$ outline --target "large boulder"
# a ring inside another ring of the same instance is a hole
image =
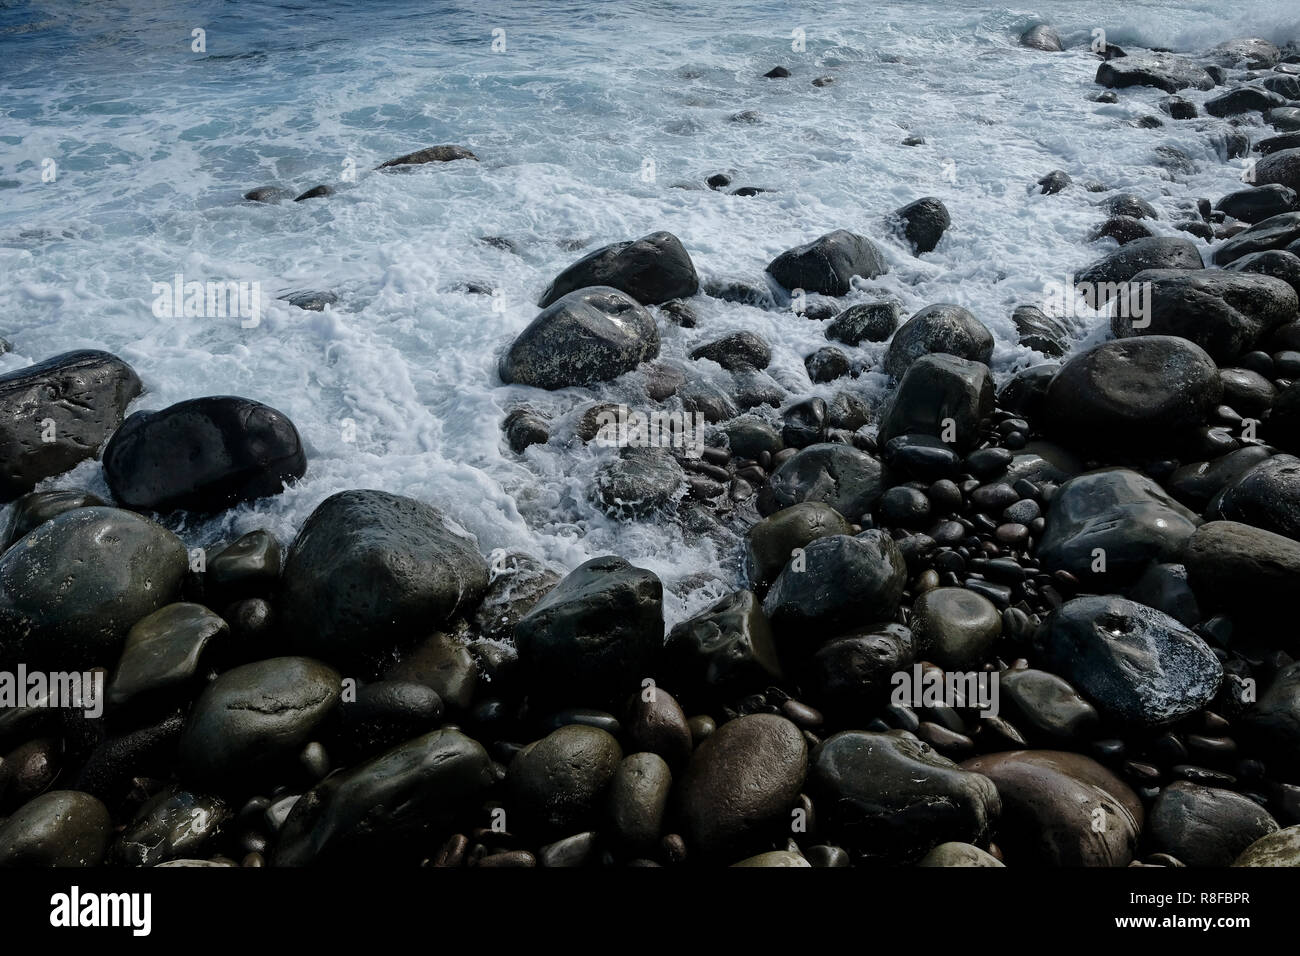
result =
[[[1279,184],[1300,193],[1300,148],[1285,148],[1272,151],[1254,165],[1254,181],[1257,186],[1272,184]]]
[[[1205,111],[1212,116],[1225,117],[1254,112],[1264,112],[1280,106],[1285,106],[1287,102],[1286,98],[1262,88],[1247,86],[1241,86],[1208,100],[1204,104]]]
[[[812,651],[825,638],[858,622],[888,620],[894,616],[907,581],[907,567],[903,554],[892,538],[883,531],[872,529],[857,536],[837,535],[817,539],[807,545],[802,556],[791,561],[775,580],[764,601],[764,610],[778,632],[805,645],[805,650]]]
[[[1184,271],[1176,270],[1145,270],[1131,278],[1130,288],[1139,287],[1146,302],[1145,314],[1139,316],[1134,309],[1116,309],[1110,327],[1117,338],[1139,335],[1165,335],[1181,337],[1198,345],[1220,364],[1227,364],[1245,352],[1251,351],[1263,336],[1278,326],[1296,318],[1297,298],[1295,290],[1285,281],[1270,276],[1217,270]]]
[[[1124,468],[1107,468],[1074,477],[1060,486],[1051,500],[1039,546],[1039,559],[1049,571],[1066,571],[1098,588],[1134,582],[1151,563],[1174,558],[1200,522],[1196,514],[1171,498],[1158,484],[1146,476]]]
[[[764,588],[771,583],[790,559],[795,548],[802,548],[822,536],[851,534],[849,522],[830,506],[818,501],[805,501],[785,508],[757,522],[749,529],[746,556],[746,569],[750,582],[757,588]]]
[[[1242,618],[1255,618],[1266,622],[1285,619],[1291,612],[1296,594],[1300,591],[1300,542],[1263,529],[1232,521],[1211,521],[1200,526],[1187,541],[1180,558],[1187,569],[1189,581],[1203,610],[1223,608]]]
[[[611,556],[591,559],[566,576],[516,624],[515,634],[520,656],[529,673],[534,696],[567,704],[579,703],[598,706],[620,701],[645,678],[654,676],[664,642],[663,591],[661,580],[652,572],[632,566],[622,558]]]
[[[1189,867],[1228,867],[1252,844],[1278,829],[1277,821],[1253,799],[1229,790],[1199,785],[1185,780],[1176,780],[1164,788],[1152,807],[1148,823],[1148,830],[1154,849],[1171,855]]]
[[[347,490],[327,498],[304,523],[286,556],[277,612],[295,647],[312,656],[348,664],[380,657],[398,644],[411,642],[475,607],[488,586],[488,567],[472,538],[431,505],[406,497],[375,490]]]
[[[482,746],[458,730],[438,729],[402,744],[370,761],[329,776],[298,799],[283,825],[270,861],[278,867],[349,861],[382,861],[395,855],[426,852],[425,841],[438,839],[459,813],[472,806],[494,782],[490,758]]]
[[[1300,211],[1300,201],[1295,190],[1279,184],[1267,184],[1231,193],[1221,198],[1213,207],[1236,219],[1251,224],[1285,213]]]
[[[1046,52],[1059,52],[1063,50],[1061,40],[1055,28],[1046,24],[1040,24],[1031,28],[1021,35],[1019,45]]]
[[[552,281],[539,300],[539,307],[546,308],[570,293],[588,287],[606,287],[618,290],[643,305],[658,305],[674,299],[691,297],[699,291],[699,279],[689,255],[678,238],[671,233],[659,231],[633,241],[618,242],[593,251],[564,270]]]
[[[897,330],[890,342],[884,358],[884,370],[893,378],[901,378],[912,363],[924,355],[939,353],[952,355],[987,365],[991,360],[994,342],[992,335],[986,326],[965,308],[950,304],[936,304],[925,308],[915,314]]]
[[[1213,78],[1200,66],[1185,58],[1166,53],[1154,53],[1147,55],[1126,57],[1108,60],[1099,65],[1094,81],[1109,88],[1122,88],[1134,86],[1153,86],[1172,94],[1190,86],[1201,90],[1211,90],[1215,85]]]
[[[964,454],[978,442],[980,422],[993,412],[995,393],[991,373],[985,364],[946,354],[924,355],[908,366],[881,422],[878,440],[882,445],[898,435],[921,434],[943,438]]]
[[[1129,786],[1100,764],[1081,754],[1047,750],[1021,750],[984,755],[963,762],[961,768],[986,776],[993,782],[1001,799],[1002,813],[997,839],[1009,865],[1049,867],[1076,866],[1126,867],[1131,861],[1143,828],[1144,814],[1141,802]]]
[[[1151,269],[1199,270],[1205,267],[1195,242],[1187,238],[1158,236],[1131,241],[1074,276],[1075,283],[1085,301],[1097,308],[1123,292],[1123,286],[1139,273]]]
[[[1144,605],[1112,595],[1091,595],[1073,599],[1054,612],[1036,638],[1036,647],[1046,665],[1076,687],[1105,717],[1121,727],[1153,728],[1171,724],[1200,710],[1213,698],[1222,679],[1222,665],[1202,639],[1170,616]]]
[[[105,507],[89,507],[68,511],[38,526],[0,558],[0,661],[60,666],[78,670],[116,663],[129,629],[142,618],[177,599],[188,568],[188,552],[178,537],[153,521],[128,511]]]
[[[932,251],[936,246],[951,223],[950,214],[942,201],[935,197],[923,197],[895,211],[892,215],[917,256]]]
[[[849,520],[855,521],[872,509],[884,489],[881,465],[874,457],[849,445],[829,443],[808,445],[776,469],[758,495],[757,506],[760,514],[767,516],[801,502],[811,501],[824,503]]]
[[[1263,219],[1227,240],[1214,254],[1214,263],[1224,266],[1244,256],[1259,252],[1286,247],[1300,238],[1300,212],[1286,212]]]
[[[883,256],[871,240],[845,230],[835,230],[806,244],[783,252],[769,263],[766,271],[782,286],[790,290],[801,289],[805,292],[839,296],[851,291],[853,277],[871,279],[888,272],[888,266]]]
[[[65,353],[25,368],[0,375],[0,500],[8,501],[29,491],[41,480],[67,471],[80,462],[93,457],[122,421],[128,404],[141,393],[141,383],[133,368],[107,352],[85,350]]]
[[[113,834],[113,822],[107,807],[91,794],[73,790],[54,790],[42,794],[26,803],[0,824],[0,868],[79,868],[99,866],[102,862]]]
[[[1279,454],[1258,463],[1231,480],[1209,505],[1208,515],[1211,519],[1238,522],[1259,527],[1300,542],[1300,458],[1286,454]]]
[[[847,730],[827,738],[814,749],[808,783],[825,836],[866,860],[889,864],[914,863],[939,844],[954,841],[986,846],[1003,806],[997,790],[987,776],[961,768],[916,738]]]
[[[789,833],[791,812],[802,789],[808,767],[808,747],[797,725],[782,717],[769,714],[754,714],[726,722],[698,746],[676,789],[689,847],[707,857],[725,854],[736,855],[759,846],[784,832]]]
[[[285,484],[303,477],[308,463],[298,430],[282,412],[253,400],[230,396],[213,396],[184,401],[159,411],[134,413],[112,437],[104,451],[104,474],[117,502],[132,509],[164,512],[179,509],[206,512],[219,511],[236,504],[281,493]]]
[[[757,596],[749,590],[740,590],[731,593],[693,617],[674,626],[665,644],[665,663],[668,673],[688,691],[701,695],[710,691],[735,696],[761,691],[782,679],[782,672],[768,619]]]
[[[1248,70],[1262,70],[1271,68],[1278,63],[1282,55],[1278,47],[1269,41],[1259,37],[1239,37],[1222,42],[1212,49],[1211,55],[1216,62],[1225,68],[1234,68],[1243,67]]]
[[[301,657],[277,657],[246,664],[226,671],[204,690],[188,715],[178,746],[183,776],[213,790],[235,790],[278,782],[338,703],[342,679],[339,673],[318,661]]]
[[[1072,357],[1060,368],[1048,387],[1044,402],[1047,432],[1072,447],[1112,451],[1117,448],[1145,451],[1175,446],[1204,422],[1221,399],[1222,386],[1216,364],[1204,350],[1187,340],[1171,336],[1147,336],[1104,342]]]
[[[579,724],[569,724],[530,744],[516,754],[509,767],[507,782],[513,801],[526,828],[540,834],[544,840],[591,829],[600,824],[607,794],[623,757],[622,748],[611,734],[601,728]]]
[[[659,354],[660,342],[657,326],[649,312],[626,294],[609,287],[596,286],[578,289],[551,303],[520,333],[501,360],[499,371],[502,381],[552,390],[573,386],[584,386],[616,378]]]

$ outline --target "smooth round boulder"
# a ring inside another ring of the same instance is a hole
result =
[[[851,291],[853,278],[871,279],[888,272],[888,265],[877,247],[868,238],[840,229],[826,234],[804,245],[783,252],[769,263],[766,270],[780,285],[789,290],[800,289],[807,293],[841,296]]]
[[[992,376],[986,364],[947,354],[922,355],[908,365],[882,419],[877,440],[882,446],[900,435],[926,435],[940,438],[962,454],[968,451],[979,441],[981,421],[993,412],[995,393]]]
[[[288,627],[291,644],[300,651],[328,660],[348,664],[378,658],[400,644],[409,643],[475,607],[488,586],[488,567],[471,536],[437,509],[415,499],[374,490],[349,490],[332,495],[319,505],[303,525],[288,552],[276,611]]]
[[[121,657],[107,689],[108,703],[113,707],[123,707],[139,699],[156,699],[185,693],[200,676],[200,664],[210,643],[221,641],[229,635],[229,626],[225,620],[204,606],[186,601],[164,606],[135,623],[128,633]]]
[[[697,693],[711,692],[728,695],[760,691],[783,678],[770,624],[759,600],[751,590],[738,590],[724,597],[699,614],[674,626],[665,644],[665,665],[668,672],[686,688]]]
[[[862,341],[883,342],[897,329],[901,316],[902,308],[898,302],[891,300],[882,300],[853,305],[836,315],[826,329],[826,337],[850,345],[859,345]]]
[[[1222,867],[1230,865],[1255,842],[1279,829],[1276,820],[1259,804],[1245,796],[1229,790],[1204,786],[1184,780],[1177,780],[1164,787],[1151,808],[1147,824],[1147,833],[1155,850],[1167,853],[1191,867]]]
[[[239,666],[222,674],[203,691],[187,718],[178,746],[180,763],[186,778],[219,791],[278,782],[277,775],[292,763],[336,705],[341,694],[341,674],[321,662],[302,657],[278,657]]]
[[[1070,447],[1111,452],[1116,448],[1158,450],[1185,442],[1189,433],[1205,423],[1211,410],[1220,403],[1222,387],[1215,362],[1203,349],[1187,340],[1171,336],[1146,336],[1101,343],[1068,359],[1050,382],[1044,401],[1047,431]]]
[[[909,669],[915,658],[913,637],[909,628],[898,624],[886,623],[868,626],[829,640],[814,652],[804,670],[811,701],[828,714],[849,725],[865,721],[888,702],[894,676]]]
[[[1292,455],[1278,454],[1250,467],[1228,483],[1208,506],[1207,513],[1211,519],[1237,522],[1261,528],[1300,541],[1300,459]]]
[[[106,502],[91,493],[82,490],[62,489],[28,493],[15,501],[11,510],[9,523],[0,552],[7,549],[39,525],[65,512],[85,507],[106,507]]]
[[[631,850],[649,849],[657,845],[662,833],[672,781],[672,775],[667,763],[658,754],[643,752],[629,755],[622,760],[615,773],[609,789],[609,814],[616,839]]]
[[[1264,529],[1229,521],[1211,521],[1200,526],[1186,541],[1180,559],[1187,569],[1189,581],[1203,610],[1227,609],[1235,616],[1264,622],[1286,619],[1300,585],[1300,542]]]
[[[936,246],[951,223],[951,217],[944,203],[936,197],[924,197],[904,206],[894,212],[893,217],[900,227],[904,236],[911,246],[914,254],[919,255],[932,251]]]
[[[141,381],[131,366],[106,351],[82,350],[64,353],[35,364],[0,375],[0,501],[8,501],[32,490],[38,481],[65,472],[83,460],[94,458],[99,449],[121,424],[127,407],[142,391]]]
[[[57,790],[44,793],[26,803],[0,824],[0,867],[43,868],[77,868],[98,866],[103,860],[113,833],[113,823],[107,808],[99,799],[87,793],[71,790]]]
[[[1214,263],[1224,267],[1245,256],[1265,251],[1284,248],[1300,239],[1300,212],[1288,212],[1269,217],[1235,234],[1214,252]],[[1267,163],[1280,157],[1287,158],[1287,154],[1295,154],[1293,164],[1300,170],[1300,150],[1289,150],[1266,157],[1256,167],[1257,174]],[[1300,184],[1287,182],[1288,188],[1297,188]]]
[[[147,518],[117,508],[93,507],[70,510],[40,525],[0,558],[0,663],[9,661],[81,670],[97,665],[115,664],[129,630],[137,621],[177,598],[188,568],[188,553],[183,543],[171,532]]]
[[[658,305],[672,300],[691,297],[699,291],[699,279],[690,257],[679,239],[670,232],[659,231],[636,240],[614,243],[596,250],[574,263],[554,278],[539,300],[538,306],[545,309],[574,291],[590,287],[608,287],[623,293],[643,305]]]
[[[783,832],[790,833],[791,812],[802,790],[808,767],[808,749],[801,730],[787,718],[768,714],[757,714],[736,718],[722,725],[697,748],[677,788],[689,848],[706,856],[735,855],[760,845]]]
[[[937,304],[926,307],[915,314],[896,331],[889,344],[884,359],[884,371],[893,378],[900,379],[914,361],[924,355],[943,353],[987,365],[991,360],[994,342],[993,337],[987,327],[965,308],[950,304]]]
[[[1205,266],[1195,242],[1187,238],[1158,236],[1133,240],[1074,276],[1075,286],[1085,300],[1096,307],[1123,291],[1123,286],[1139,273],[1151,269],[1201,270]]]
[[[210,514],[244,502],[279,494],[286,484],[300,479],[307,470],[306,454],[296,428],[284,413],[259,402],[233,396],[212,396],[182,402],[155,412],[138,412],[130,416],[114,434],[104,451],[104,475],[117,502],[136,510],[166,512],[180,509]]]
[[[916,657],[934,662],[946,670],[977,670],[1002,632],[1002,617],[996,606],[985,597],[961,587],[941,587],[929,590],[915,599],[909,624],[914,638]]]
[[[606,731],[586,725],[570,724],[557,729],[541,740],[531,743],[517,754],[510,764],[507,785],[525,825],[548,839],[580,831],[600,822],[607,794],[623,758],[622,750],[616,739]]]
[[[552,390],[612,380],[660,354],[660,341],[657,327],[651,314],[633,298],[609,286],[582,287],[548,304],[516,338],[500,362],[499,373],[503,382]]]
[[[772,582],[792,556],[794,549],[804,547],[820,537],[849,534],[850,526],[847,520],[829,505],[818,501],[804,501],[785,508],[759,521],[750,528],[747,541],[746,566],[750,582],[755,587],[761,588]]]

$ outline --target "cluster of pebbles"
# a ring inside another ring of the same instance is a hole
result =
[[[1012,316],[1023,342],[1050,361],[992,372],[993,335],[969,310],[941,302],[911,315],[863,290],[889,267],[872,239],[840,229],[776,257],[762,282],[702,283],[681,240],[665,231],[597,249],[561,272],[542,295],[538,317],[500,355],[501,381],[536,390],[503,420],[503,445],[526,462],[533,444],[601,445],[629,393],[690,442],[619,440],[594,459],[591,501],[616,520],[679,522],[688,532],[733,541],[740,587],[668,629],[660,578],[611,555],[563,573],[524,553],[485,555],[433,504],[370,489],[328,497],[287,544],[260,530],[208,550],[186,547],[183,520],[270,496],[308,474],[301,436],[284,414],[249,399],[218,395],[127,416],[143,385],[131,366],[106,352],[70,352],[0,378],[0,481],[13,504],[0,569],[0,670],[75,673],[105,681],[102,708],[0,707],[0,866],[300,866],[361,861],[436,867],[1002,865],[1189,866],[1300,865],[1300,645],[1290,627],[1300,593],[1300,191],[1300,53],[1245,38],[1196,58],[1104,48],[1097,76],[1109,99],[1154,85],[1170,122],[1193,122],[1201,113],[1180,91],[1226,89],[1202,103],[1226,161],[1247,154],[1250,134],[1270,124],[1250,188],[1178,212],[1171,231],[1146,199],[1118,193],[1103,200],[1097,240],[1118,247],[1075,277],[1082,287],[1149,287],[1149,322],[1116,311],[1109,339],[1083,348],[1089,330],[1028,304]],[[707,296],[793,311],[790,321],[823,322],[828,344],[804,358],[806,385],[771,376],[772,346],[748,330],[714,337],[684,357],[661,356],[660,326],[707,327]],[[952,223],[941,201],[928,196],[896,211],[897,238],[919,256],[932,250]],[[112,503],[79,489],[32,489],[99,454]],[[461,147],[431,147],[384,167],[477,159]],[[871,370],[896,382],[879,403],[856,380]],[[1021,42],[1046,53],[1062,46],[1044,26]],[[1077,188],[1058,170],[1038,183],[1045,194]],[[249,201],[290,197],[264,186]]]

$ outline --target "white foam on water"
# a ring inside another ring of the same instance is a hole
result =
[[[1113,43],[1200,52],[1237,34],[1294,39],[1300,17],[1271,2],[1044,3],[1024,10],[979,3],[705,5],[622,0],[604,3],[238,5],[101,4],[54,12],[31,3],[0,11],[0,198],[0,330],[17,348],[0,359],[4,372],[80,346],[110,349],[135,365],[148,390],[134,407],[152,409],[204,394],[238,394],[270,403],[294,419],[310,450],[308,479],[284,494],[183,528],[192,545],[267,526],[285,541],[324,497],[345,488],[378,487],[436,503],[477,536],[482,549],[521,548],[566,568],[610,551],[657,572],[680,597],[667,611],[676,620],[736,581],[737,542],[687,534],[670,521],[613,522],[589,502],[593,471],[614,449],[552,444],[512,455],[499,429],[506,412],[524,401],[561,418],[597,395],[645,402],[640,375],[599,389],[550,393],[499,384],[498,355],[537,313],[536,298],[552,277],[582,254],[559,244],[581,240],[584,250],[666,228],[682,239],[703,275],[759,282],[772,256],[832,229],[848,228],[876,239],[892,270],[845,302],[893,294],[911,311],[938,301],[966,305],[995,333],[998,378],[1042,358],[1017,344],[1010,312],[1116,247],[1085,238],[1103,218],[1084,180],[1143,195],[1162,212],[1155,230],[1170,235],[1180,207],[1241,188],[1242,161],[1222,162],[1210,142],[1223,120],[1171,121],[1157,110],[1158,89],[1123,90],[1116,105],[1091,103],[1098,60],[1085,49],[1098,25]],[[733,330],[750,329],[774,344],[773,376],[800,398],[847,385],[811,386],[801,359],[825,343],[824,323],[701,297],[698,329],[660,326],[669,359]],[[187,279],[261,282],[263,318],[252,330],[233,319],[155,318],[152,282]],[[917,260],[885,228],[889,211],[927,194],[944,200],[954,224],[935,252]],[[467,145],[483,160],[377,173],[372,167],[394,156],[439,142]],[[336,196],[275,206],[240,203],[243,191],[275,182],[297,191],[334,183]],[[1071,50],[1051,55],[1017,47],[1018,33],[1037,22],[1055,23]],[[326,289],[341,296],[325,313],[305,312],[274,298],[289,291]],[[1185,150],[1198,170],[1172,178],[1151,162],[1157,144]],[[715,171],[773,191],[745,199],[702,188]],[[106,490],[96,462],[46,484]],[[1035,180],[1061,167],[1077,185],[1053,197],[1038,194]],[[884,379],[873,373],[848,386],[876,402]],[[463,292],[466,281],[500,290],[501,311],[491,297]],[[519,243],[519,256],[478,241],[500,235]],[[190,52],[193,28],[206,28],[207,53]],[[785,81],[759,78],[776,63],[795,73]],[[41,160],[56,160],[57,181],[41,183]],[[1158,131],[1131,126],[1143,114],[1166,121]],[[492,53],[493,28],[505,29],[506,51]],[[853,356],[877,361],[884,347],[866,345]],[[758,124],[730,121],[745,109],[758,111]],[[805,31],[806,52],[791,51],[794,30]],[[909,133],[924,136],[925,146],[901,146]],[[1247,117],[1253,139],[1269,132]]]

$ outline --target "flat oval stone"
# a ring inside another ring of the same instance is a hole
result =
[[[685,834],[692,849],[707,855],[739,852],[789,828],[792,809],[801,790],[808,767],[807,745],[801,731],[791,721],[775,715],[755,714],[726,722],[701,743],[696,750],[677,790],[686,827]]]
[[[962,670],[977,668],[1001,633],[1001,615],[993,603],[978,594],[964,588],[941,587],[927,592],[914,600],[910,625],[916,644],[916,652],[919,657],[933,661],[945,669]]]
[[[161,695],[185,689],[199,676],[199,666],[209,642],[219,641],[228,635],[229,627],[225,620],[202,605],[180,602],[165,606],[137,622],[128,633],[122,656],[108,688],[108,702],[115,707],[121,707],[138,698]]]
[[[0,867],[87,867],[100,865],[104,857],[114,829],[109,811],[101,801],[87,793],[69,790],[49,791],[26,803],[0,824]]]
[[[614,776],[609,793],[609,812],[617,839],[630,849],[648,849],[657,845],[660,838],[672,783],[672,775],[666,762],[656,754],[643,752],[629,755],[622,760]]]

